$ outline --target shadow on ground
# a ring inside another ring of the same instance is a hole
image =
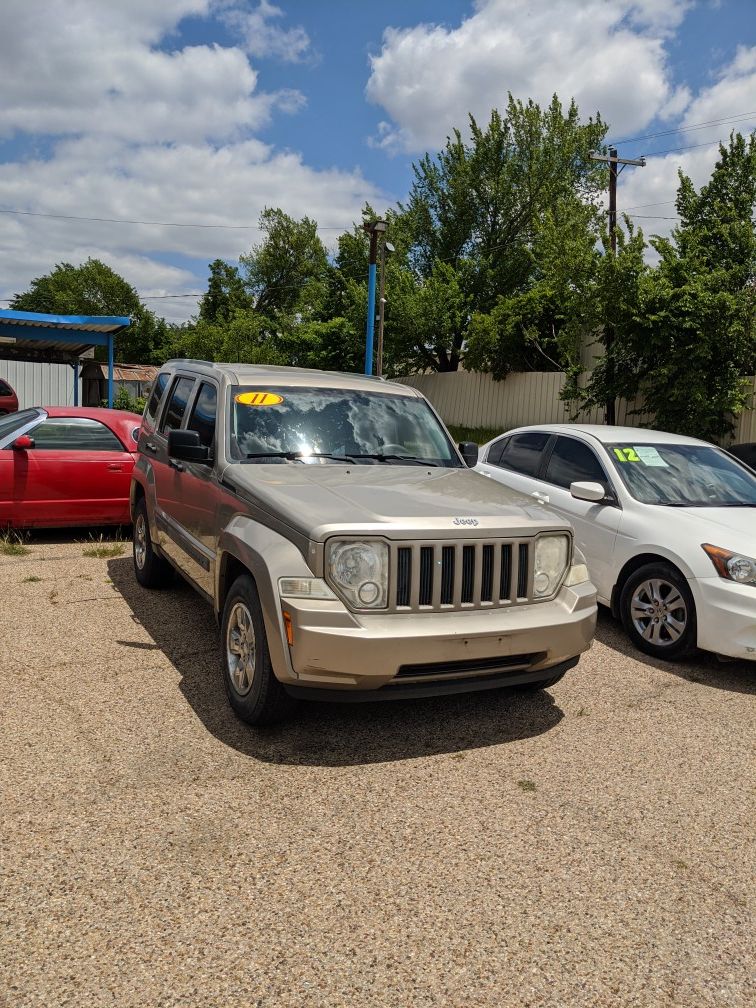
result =
[[[529,694],[503,690],[449,697],[364,704],[299,703],[287,724],[265,729],[253,729],[238,720],[228,706],[221,677],[217,627],[210,609],[188,585],[178,580],[173,588],[157,593],[140,588],[134,577],[130,556],[108,561],[109,576],[130,607],[135,621],[140,624],[181,675],[180,690],[204,725],[218,740],[246,755],[266,762],[320,766],[348,766],[400,760],[491,746],[540,735],[555,727],[564,715],[548,691]],[[136,651],[152,648],[138,641],[119,641]]]
[[[670,675],[674,675],[687,681],[713,688],[749,694],[756,694],[756,663],[744,661],[720,661],[712,654],[700,652],[679,662],[667,662],[656,659],[639,651],[632,645],[619,621],[614,619],[608,609],[600,605],[596,640],[611,649],[637,662]]]

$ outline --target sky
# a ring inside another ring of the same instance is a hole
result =
[[[366,200],[379,212],[406,198],[415,160],[440,148],[454,127],[465,128],[470,112],[484,122],[493,107],[504,107],[507,93],[547,104],[555,91],[565,103],[574,97],[584,116],[600,111],[623,157],[647,157],[645,168],[626,168],[620,176],[618,202],[648,234],[669,234],[680,167],[700,186],[710,175],[720,141],[734,128],[747,134],[756,128],[756,0],[381,0],[113,0],[3,0],[0,52],[0,307],[60,262],[81,263],[91,256],[102,260],[132,283],[148,306],[171,321],[184,321],[195,313],[213,258],[235,262],[260,239],[259,214],[265,206],[316,219],[326,245],[355,223]]]

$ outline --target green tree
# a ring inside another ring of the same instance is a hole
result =
[[[329,266],[326,249],[318,235],[316,221],[306,217],[297,221],[279,209],[266,208],[261,215],[260,224],[265,236],[262,242],[240,258],[244,273],[244,287],[253,300],[253,309],[272,319],[287,318],[296,315],[311,317],[321,309]]]
[[[15,296],[11,303],[11,308],[23,311],[57,314],[129,316],[132,321],[130,327],[116,336],[116,357],[120,362],[141,363],[149,362],[163,333],[159,320],[142,304],[134,287],[103,262],[91,258],[79,266],[64,262],[57,264],[50,273],[34,279],[28,290]]]
[[[626,299],[614,296],[616,333],[610,358],[604,358],[594,370],[588,389],[588,404],[604,402],[608,397],[642,395],[645,408],[654,413],[659,428],[719,441],[732,429],[732,415],[740,412],[746,397],[744,378],[756,372],[756,346],[754,284],[756,273],[756,231],[753,218],[756,207],[756,139],[733,135],[727,146],[720,145],[720,155],[709,181],[697,192],[690,179],[681,172],[676,204],[680,220],[670,239],[654,238],[650,241],[660,256],[655,269],[635,267],[634,285],[610,255],[605,257],[604,275],[618,281]]]
[[[252,300],[245,290],[244,283],[237,268],[221,259],[217,259],[209,264],[210,273],[207,290],[200,303],[199,318],[210,323],[229,322],[236,311],[249,309],[252,305]]]
[[[535,299],[531,289],[539,282],[539,264],[533,249],[543,238],[545,217],[560,222],[574,213],[595,218],[599,213],[599,198],[605,183],[605,171],[589,158],[589,151],[600,146],[607,128],[598,116],[583,123],[573,101],[565,112],[556,95],[546,110],[532,102],[522,103],[510,95],[505,116],[494,110],[485,130],[470,118],[471,141],[466,142],[457,130],[437,156],[426,155],[414,168],[414,182],[407,203],[389,218],[392,244],[397,233],[406,251],[390,268],[404,267],[413,278],[424,313],[413,342],[409,328],[411,311],[391,311],[386,333],[389,352],[419,368],[454,371],[466,356],[472,318],[478,318],[475,329],[480,333],[480,317],[489,314],[502,300],[524,296],[529,303]],[[492,358],[489,351],[497,351],[497,340],[479,338],[475,364],[505,374],[509,363]],[[408,306],[409,290],[404,282],[404,303]],[[392,287],[389,304],[397,297]]]

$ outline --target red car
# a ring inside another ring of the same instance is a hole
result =
[[[0,527],[18,528],[118,524],[130,524],[129,493],[131,474],[135,460],[141,417],[130,412],[100,408],[58,407],[34,407],[0,418]]]
[[[11,386],[4,379],[0,379],[0,416],[11,413],[16,412],[19,407],[17,395]]]

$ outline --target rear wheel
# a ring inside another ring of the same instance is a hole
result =
[[[143,497],[136,503],[132,537],[134,570],[137,581],[144,587],[154,589],[168,586],[173,580],[173,569],[169,563],[155,551],[151,539],[145,499]]]
[[[294,703],[274,674],[271,663],[261,606],[255,583],[249,575],[241,575],[232,584],[225,602],[221,624],[221,662],[225,688],[230,705],[241,719],[252,725],[266,725],[279,721],[289,713]]]
[[[673,565],[660,562],[646,565],[633,573],[624,585],[620,598],[620,613],[624,627],[633,644],[640,650],[652,656],[666,660],[675,660],[685,656],[695,649],[697,636],[697,622],[694,599],[684,576]]]

